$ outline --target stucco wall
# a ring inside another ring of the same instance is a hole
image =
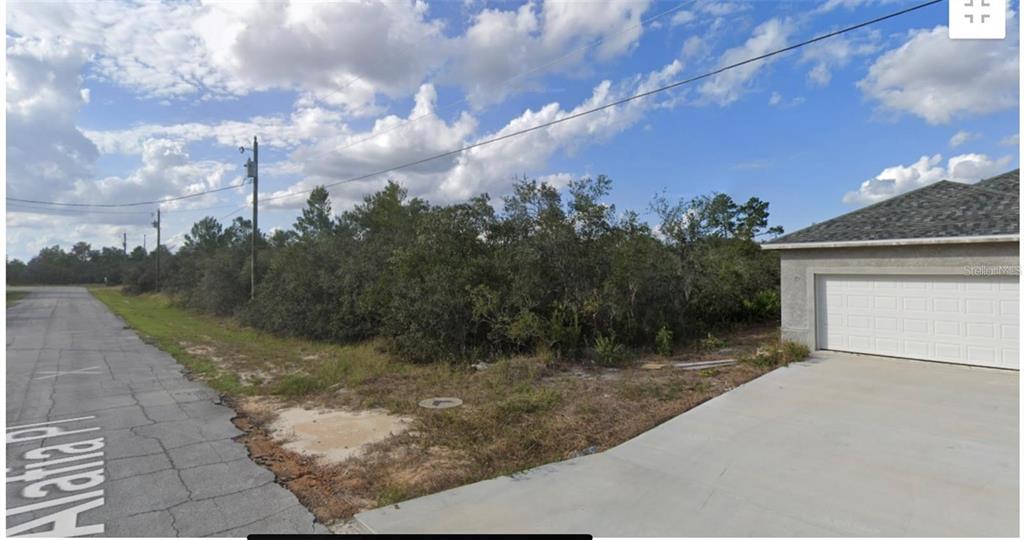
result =
[[[1014,242],[998,243],[926,245],[906,246],[780,250],[781,268],[782,329],[783,337],[816,348],[815,321],[815,276],[825,274],[967,275],[973,273],[1019,274],[1019,244]]]

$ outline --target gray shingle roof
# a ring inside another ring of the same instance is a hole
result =
[[[766,243],[777,244],[957,237],[1019,234],[1019,197],[1020,182],[1018,169],[970,185],[944,180],[782,236]]]

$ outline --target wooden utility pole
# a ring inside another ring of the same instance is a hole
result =
[[[123,253],[128,256],[127,245],[127,233],[123,231]]]
[[[257,137],[253,137],[253,157],[250,163],[250,169],[249,174],[252,178],[253,187],[252,206],[252,233],[251,256],[251,300],[255,297],[257,259],[257,240],[259,236],[258,221],[258,144]]]
[[[160,256],[161,234],[161,219],[160,210],[158,207],[156,215],[158,217],[154,223],[157,231],[156,254],[155,260],[156,262],[156,272],[155,287],[156,291],[160,291]]]

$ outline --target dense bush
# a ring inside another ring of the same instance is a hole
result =
[[[548,184],[524,180],[498,205],[484,195],[459,204],[436,206],[412,197],[394,182],[339,216],[334,216],[326,189],[316,188],[292,230],[258,238],[260,269],[255,300],[249,301],[249,256],[252,223],[238,217],[226,228],[210,217],[196,223],[176,254],[162,253],[162,288],[190,307],[218,314],[237,314],[250,325],[283,334],[344,342],[379,337],[399,356],[416,362],[525,352],[545,352],[557,357],[580,358],[586,350],[599,350],[596,357],[607,363],[619,362],[625,347],[651,348],[668,355],[674,339],[694,338],[730,322],[778,318],[778,258],[759,249],[755,237],[780,231],[767,228],[768,204],[753,197],[741,206],[724,194],[675,202],[657,199],[652,207],[660,221],[654,229],[632,212],[621,213],[604,201],[612,185],[604,176],[571,182],[564,195]],[[131,291],[148,291],[155,286],[151,254],[135,253],[121,262],[125,283]],[[74,280],[74,263],[40,265],[61,256],[46,250],[25,267],[7,265],[11,276],[33,275],[33,264],[52,270],[55,280]]]
[[[44,248],[26,264],[16,259],[7,262],[7,282],[13,285],[46,284],[101,283],[120,284],[129,266],[130,259],[121,249],[109,247],[94,251],[88,243],[79,242],[66,252],[58,246]]]

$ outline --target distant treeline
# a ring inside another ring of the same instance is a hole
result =
[[[651,206],[660,221],[654,230],[634,212],[620,212],[603,202],[612,182],[604,176],[571,182],[565,201],[556,187],[533,181],[520,181],[498,211],[485,194],[460,204],[430,205],[392,182],[351,210],[334,217],[327,190],[316,188],[292,229],[258,237],[257,299],[249,300],[251,221],[238,217],[226,227],[210,216],[195,223],[177,253],[161,251],[161,288],[186,306],[216,314],[237,316],[250,325],[281,334],[344,342],[380,337],[396,353],[415,362],[540,351],[575,358],[596,343],[653,348],[657,336],[692,337],[732,322],[778,318],[778,257],[759,248],[754,238],[782,231],[768,226],[768,203],[754,197],[740,205],[723,193],[675,202],[657,197]],[[26,265],[18,260],[7,263],[9,283],[123,283],[129,293],[149,292],[155,288],[155,254],[137,248],[129,256],[114,247],[96,251],[81,242],[65,253],[58,247],[44,249]]]

